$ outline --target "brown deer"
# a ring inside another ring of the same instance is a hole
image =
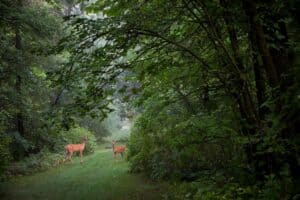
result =
[[[80,152],[80,162],[83,163],[83,158],[82,160],[83,154],[83,152],[85,148],[85,146],[87,142],[87,137],[85,137],[84,139],[83,137],[82,143],[78,144],[69,144],[64,147],[66,153],[66,157],[65,157],[64,161],[69,160],[72,162],[72,156],[74,152]]]
[[[113,140],[112,142],[112,146],[115,160],[118,153],[120,153],[123,158],[126,148],[126,146],[125,145],[121,146],[116,146],[116,141]]]

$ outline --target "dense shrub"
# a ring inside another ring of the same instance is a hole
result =
[[[217,200],[221,199],[226,200],[230,200],[234,199],[241,200],[245,199],[250,200],[258,200],[256,199],[265,200],[292,199],[297,199],[300,197],[297,195],[291,195],[287,194],[286,187],[275,175],[266,176],[264,180],[256,182],[252,184],[242,184],[238,182],[234,177],[224,177],[224,174],[217,173],[215,174],[205,175],[196,181],[194,182],[186,182],[174,184],[168,192],[164,195],[164,199],[173,200],[191,199],[192,200],[200,199],[203,200]],[[250,178],[251,176],[249,173],[248,175]]]
[[[63,131],[59,132],[55,139],[54,144],[54,151],[57,152],[63,152],[64,150],[64,146],[68,144],[72,144],[81,143],[83,138],[87,137],[88,140],[85,149],[84,153],[92,153],[95,151],[96,145],[96,139],[93,133],[86,129],[81,127],[73,127],[67,131]]]
[[[3,160],[1,159],[1,165],[5,171],[4,176],[3,174],[2,179],[12,176],[20,175],[24,175],[31,174],[36,172],[45,170],[49,168],[58,166],[63,164],[63,160],[65,156],[64,146],[68,144],[75,143],[81,143],[83,138],[87,137],[88,141],[84,153],[85,154],[94,153],[96,146],[96,139],[94,135],[86,129],[81,127],[75,127],[65,131],[61,131],[54,135],[52,133],[50,143],[53,143],[54,145],[53,149],[49,150],[48,146],[44,146],[39,152],[35,154],[31,154],[20,161],[11,163],[11,164],[4,168],[4,166],[9,163],[4,163],[10,158],[5,156],[9,156],[8,151],[3,150],[0,157],[4,156]],[[9,142],[9,140],[5,140],[1,140],[3,145],[0,145],[0,149],[5,148],[4,144],[5,141]]]
[[[128,157],[132,171],[144,171],[151,177],[156,179],[165,178],[171,178],[187,180],[193,180],[198,177],[198,173],[202,170],[209,169],[213,170],[221,168],[238,159],[244,159],[240,149],[235,145],[238,138],[233,130],[227,128],[229,123],[233,124],[230,117],[224,111],[220,110],[219,113],[214,113],[210,115],[205,115],[189,116],[184,114],[184,111],[175,112],[175,108],[170,106],[162,109],[158,113],[159,106],[151,107],[137,119],[133,127],[129,143],[129,153]],[[225,117],[221,119],[216,116],[221,114]],[[232,136],[236,136],[234,140]]]
[[[299,189],[292,187],[298,181],[290,175],[290,164],[284,165],[277,170],[277,174],[273,173],[260,177],[255,172],[255,168],[248,163],[245,149],[250,142],[258,141],[260,134],[250,140],[246,135],[240,134],[236,124],[237,120],[235,114],[227,110],[222,105],[215,108],[213,112],[202,113],[195,115],[189,115],[185,112],[174,105],[162,105],[164,101],[156,101],[152,99],[143,112],[136,120],[131,132],[130,140],[128,144],[129,150],[128,159],[130,163],[130,169],[134,172],[144,172],[150,177],[154,179],[170,179],[176,182],[171,190],[165,195],[165,199],[202,199],[206,200],[223,199],[259,199],[263,200],[288,199],[298,199],[293,196]],[[264,139],[257,147],[256,151],[262,154],[266,152],[282,152],[282,143],[274,143],[275,130],[270,130],[274,134],[268,134],[264,135]],[[258,153],[254,156],[261,156]]]
[[[235,127],[230,116],[220,109],[219,111],[208,115],[201,115],[186,117],[183,112],[179,115],[173,114],[169,116],[170,107],[167,109],[161,109],[153,118],[155,111],[155,107],[150,108],[137,119],[134,125],[129,142],[129,153],[128,158],[130,162],[130,167],[133,172],[145,172],[150,177],[154,179],[173,179],[176,183],[173,187],[164,197],[166,199],[201,199],[205,200],[232,199],[257,199],[266,200],[287,199],[298,198],[291,195],[299,190],[291,187],[297,181],[291,177],[290,172],[289,165],[285,165],[279,170],[280,178],[274,174],[267,175],[260,179],[258,179],[251,166],[246,164],[246,159],[245,152],[241,149],[248,141],[247,137],[244,137],[238,134],[234,130],[226,127]],[[224,116],[220,119],[218,116]]]
[[[11,159],[11,155],[9,149],[9,144],[11,143],[11,139],[7,136],[3,135],[0,134],[0,177],[3,172],[4,172],[5,168],[9,163],[9,162]]]
[[[49,168],[58,166],[63,163],[62,162],[64,156],[65,155],[51,152],[46,148],[44,148],[37,154],[32,154],[21,161],[12,163],[10,164],[5,173],[6,178],[7,177],[19,175],[25,175],[30,174],[48,169]]]

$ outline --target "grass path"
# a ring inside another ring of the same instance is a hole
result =
[[[114,161],[111,150],[98,150],[92,155],[84,157],[84,164],[80,165],[78,157],[73,159],[73,164],[66,164],[63,166],[33,175],[16,178],[4,183],[0,183],[0,199],[9,200],[19,199],[26,200],[61,200],[59,199],[68,200],[70,199],[75,200],[131,200],[139,199],[151,200],[160,199],[160,194],[163,188],[162,184],[152,182],[147,180],[140,175],[132,174],[128,174],[128,163],[120,158]]]

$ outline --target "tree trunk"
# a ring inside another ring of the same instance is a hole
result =
[[[261,120],[264,120],[266,115],[268,111],[268,109],[266,106],[262,106],[263,104],[266,100],[266,82],[264,74],[263,66],[260,65],[257,51],[258,51],[255,35],[253,32],[253,29],[250,28],[248,32],[250,44],[252,52],[252,59],[254,74],[255,78],[256,94],[259,115]]]
[[[224,9],[223,16],[226,26],[230,40],[234,60],[238,69],[237,86],[239,87],[238,90],[241,96],[241,103],[244,104],[244,107],[249,125],[259,126],[258,125],[259,123],[257,110],[254,102],[253,101],[248,84],[246,79],[247,78],[243,75],[246,74],[244,65],[240,56],[240,52],[239,45],[235,28],[234,27],[234,22],[233,17],[231,12],[230,14],[228,7],[230,6],[229,3],[231,1],[225,0],[220,0],[220,4]]]
[[[287,76],[290,68],[290,63],[288,51],[289,47],[288,40],[288,36],[285,23],[284,20],[286,17],[278,12],[275,12],[271,10],[267,9],[265,15],[266,21],[270,24],[269,27],[271,26],[271,30],[270,30],[266,27],[264,27],[264,29],[267,34],[267,35],[271,36],[272,40],[268,42],[273,43],[273,45],[275,45],[270,47],[270,52],[273,58],[274,63],[276,67],[280,81],[280,86],[281,92],[285,92],[288,86],[292,84],[291,80],[293,79]],[[271,1],[270,3],[276,3],[272,1]]]
[[[16,128],[20,135],[24,136],[24,127],[23,118],[20,106],[18,112],[16,116]],[[21,95],[22,78],[20,74],[20,70],[17,69],[16,81],[15,86],[16,91],[20,99]],[[19,51],[23,50],[22,49],[21,39],[20,32],[19,28],[17,26],[15,33],[15,48]],[[16,67],[19,68],[21,68],[21,66]],[[17,64],[20,65],[20,63]]]
[[[232,14],[228,11],[228,1],[226,0],[220,0],[220,3],[222,7],[224,7],[223,19],[224,19],[227,29],[231,43],[232,51],[233,51],[233,55],[235,59],[237,64],[240,65],[240,70],[242,67],[242,61],[240,57],[238,39],[237,41],[237,36],[236,31],[234,27],[234,24],[232,18],[233,18]]]
[[[266,40],[264,31],[262,26],[259,20],[259,17],[257,13],[256,6],[255,2],[252,0],[244,0],[242,1],[245,12],[249,19],[250,27],[253,30],[256,37],[256,41],[258,49],[260,53],[263,63],[265,69],[267,74],[269,83],[271,87],[275,87],[279,86],[279,79],[278,72],[275,65]]]
[[[263,106],[263,104],[266,100],[265,90],[266,92],[265,86],[265,82],[262,70],[262,66],[259,65],[255,56],[253,59],[253,63],[254,73],[255,79],[256,93],[258,108],[259,116],[261,120],[264,120],[266,115],[268,111],[266,110],[268,110],[266,106]]]

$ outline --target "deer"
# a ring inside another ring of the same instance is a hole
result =
[[[124,145],[120,146],[116,146],[116,141],[113,140],[112,143],[112,147],[114,155],[114,159],[116,159],[117,154],[120,153],[122,157],[123,158],[126,148],[126,146]]]
[[[86,137],[82,139],[82,143],[78,144],[69,144],[64,147],[66,154],[66,158],[65,156],[64,163],[66,160],[70,160],[72,164],[72,156],[74,152],[79,152],[80,154],[80,161],[82,165],[83,161],[83,158],[82,160],[83,154],[83,152],[85,148],[85,146],[87,142],[87,137]]]

